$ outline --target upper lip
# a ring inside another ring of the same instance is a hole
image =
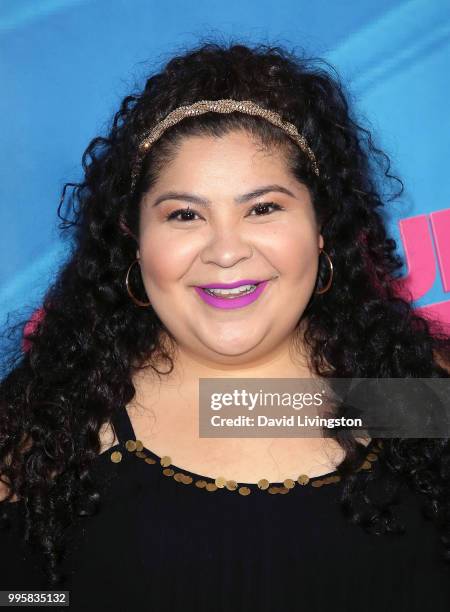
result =
[[[197,286],[203,288],[210,289],[214,288],[223,289],[230,289],[238,287],[242,285],[255,285],[265,281],[266,279],[259,280],[251,279],[244,279],[229,283],[213,283]]]

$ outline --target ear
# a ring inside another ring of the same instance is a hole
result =
[[[140,257],[140,252],[138,248],[136,251],[136,258],[139,259]]]
[[[324,247],[324,240],[322,234],[319,234],[319,245],[320,249],[323,249]]]

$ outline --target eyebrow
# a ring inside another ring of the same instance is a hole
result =
[[[183,192],[169,191],[159,196],[154,202],[153,207],[157,206],[165,200],[178,200],[190,202],[202,206],[207,207],[211,204],[210,200],[201,197],[191,193]],[[273,184],[257,188],[247,193],[235,197],[234,199],[235,203],[239,204],[247,202],[253,199],[264,195],[271,192],[276,192],[283,193],[292,197],[296,197],[289,189],[277,184]]]

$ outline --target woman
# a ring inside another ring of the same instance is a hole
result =
[[[41,316],[25,333],[25,349],[1,383],[1,473],[3,477],[2,588],[69,590],[71,609],[129,610],[138,605],[154,610],[349,610],[422,610],[424,605],[449,609],[449,439],[357,439],[344,430],[314,438],[199,438],[198,432],[200,378],[449,377],[450,339],[432,330],[393,289],[394,274],[402,265],[381,218],[383,203],[376,187],[376,164],[390,180],[388,158],[373,145],[370,134],[353,120],[341,84],[324,66],[276,47],[206,44],[171,59],[160,73],[150,76],[141,94],[126,96],[107,136],[93,139],[83,156],[84,182],[75,186],[72,218],[62,216],[64,229],[73,229],[74,249],[45,298]],[[258,292],[254,300],[210,289],[236,283],[244,293]]]

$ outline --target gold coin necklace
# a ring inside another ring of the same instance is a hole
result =
[[[172,463],[171,457],[167,455],[158,457],[145,448],[140,440],[129,439],[125,444],[126,450],[151,465],[160,464],[163,476],[172,477],[177,482],[184,484],[194,484],[197,488],[212,492],[222,488],[231,491],[236,491],[243,496],[247,496],[252,492],[252,488],[246,485],[240,485],[234,480],[229,480],[222,476],[212,479],[200,476],[196,478],[179,470],[176,466],[170,467]],[[305,474],[301,474],[295,479],[287,478],[281,483],[271,483],[265,478],[260,479],[256,484],[256,488],[272,494],[286,494],[297,485],[304,486],[310,484],[313,488],[318,488],[324,485],[340,481],[340,477],[336,472],[316,477],[310,477]],[[378,454],[382,448],[383,444],[380,439],[375,445],[372,440],[368,446],[373,446],[362,464],[356,471],[372,469],[372,465],[378,458]],[[119,463],[123,457],[122,452],[116,450],[110,453],[110,458],[113,463]]]

